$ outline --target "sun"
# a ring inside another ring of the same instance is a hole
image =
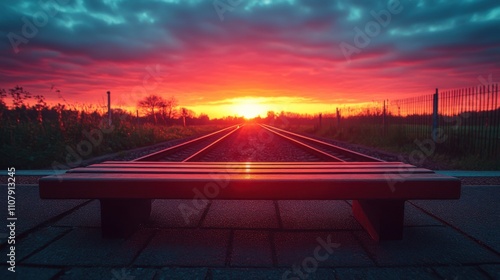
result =
[[[260,104],[243,102],[235,105],[235,109],[234,109],[236,114],[245,118],[246,119],[251,119],[256,117],[262,114],[264,110],[263,105],[262,107]]]

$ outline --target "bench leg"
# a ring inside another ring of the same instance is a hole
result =
[[[378,241],[381,240],[401,240],[403,235],[404,211],[404,200],[353,200],[352,204],[353,214],[357,221],[361,224],[374,240]]]
[[[151,208],[151,199],[100,199],[101,211],[101,226],[103,238],[125,238],[129,236],[139,228],[140,224],[146,222],[150,216]]]

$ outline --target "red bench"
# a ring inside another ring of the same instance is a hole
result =
[[[250,163],[160,162],[105,162],[86,167],[73,169],[64,174],[45,177],[40,179],[40,197],[46,199],[99,199],[101,204],[101,220],[103,237],[110,238],[126,237],[135,231],[149,217],[152,199],[193,199],[196,193],[209,191],[214,199],[279,200],[353,200],[352,205],[354,216],[375,240],[401,239],[403,230],[404,204],[406,200],[426,199],[459,199],[461,184],[457,178],[437,174],[432,171],[397,162],[293,162],[289,163],[273,162]]]

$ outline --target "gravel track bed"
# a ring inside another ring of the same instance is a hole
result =
[[[100,163],[106,161],[131,161],[144,156],[154,153],[173,146],[181,144],[199,137],[204,135],[196,135],[185,138],[179,139],[175,139],[163,142],[148,146],[119,152],[105,155],[89,159],[84,160],[81,166],[87,166],[93,164]],[[48,167],[44,169],[50,170],[53,168]],[[176,161],[181,161],[181,159]]]
[[[172,161],[179,162],[184,161],[184,160],[205,147],[210,144],[214,141],[225,135],[231,131],[223,131],[207,138],[198,143],[188,145],[187,147],[179,151],[177,151],[169,153],[162,158],[157,161]]]
[[[135,159],[141,157],[154,153],[173,146],[178,145],[196,138],[200,137],[200,135],[196,135],[198,136],[193,136],[188,138],[178,139],[167,141],[151,146],[132,150],[116,155],[107,160],[122,161],[130,161]],[[179,160],[180,161],[183,159]],[[171,160],[174,161],[176,160]]]
[[[322,145],[311,140],[302,138],[295,135],[289,134],[285,132],[281,131],[275,131],[284,135],[298,141],[306,144],[319,150],[334,156],[344,161],[358,161],[359,158],[355,156],[340,150],[334,147],[330,147]],[[330,144],[334,144],[329,141],[325,141],[325,139],[323,139],[313,138]],[[372,162],[374,161],[370,159],[368,161]],[[340,148],[339,144],[334,146],[339,146]],[[366,162],[366,159],[362,160]],[[310,137],[308,138],[312,138],[314,137]],[[374,157],[377,158],[379,157]]]
[[[304,161],[320,161],[319,158],[305,151],[275,135],[269,132],[257,125],[251,124],[247,124],[238,131],[231,135],[200,159],[199,161],[210,162],[243,162],[247,161],[262,162],[270,161],[279,162]]]

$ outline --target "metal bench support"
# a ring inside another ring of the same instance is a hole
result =
[[[353,200],[352,205],[353,215],[357,220],[366,230],[374,240],[401,240],[403,235],[404,215],[404,200]]]
[[[101,209],[101,225],[103,238],[126,238],[129,236],[139,228],[140,224],[145,223],[149,218],[151,210],[151,199],[100,199]]]

